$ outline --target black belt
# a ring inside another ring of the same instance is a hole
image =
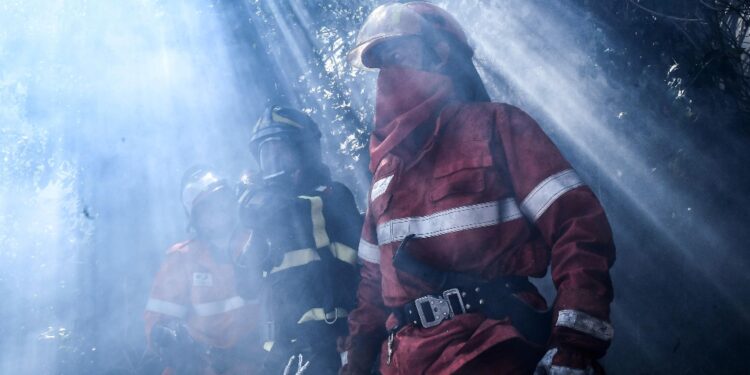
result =
[[[498,306],[500,303],[507,302],[502,296],[514,293],[523,290],[527,290],[530,285],[527,279],[522,277],[503,277],[490,282],[447,289],[438,294],[425,295],[392,310],[400,325],[411,324],[423,328],[433,327],[460,314],[469,313],[485,313],[491,311],[508,310],[507,307]],[[494,313],[489,317],[497,319],[506,317],[510,314]],[[500,292],[497,288],[506,289]]]
[[[506,276],[487,281],[481,280],[470,274],[438,270],[412,257],[406,249],[407,243],[414,235],[405,238],[394,255],[394,265],[396,269],[408,273],[437,286],[438,293],[423,296],[392,310],[399,322],[399,327],[409,323],[422,328],[433,327],[460,314],[469,313],[480,313],[488,318],[497,320],[509,318],[516,329],[528,340],[542,346],[545,345],[550,333],[552,314],[551,309],[544,311],[537,310],[514,294],[522,291],[535,289],[526,277],[514,276]]]

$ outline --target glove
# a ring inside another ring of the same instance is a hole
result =
[[[157,353],[166,366],[176,369],[178,373],[195,373],[205,367],[207,363],[205,356],[205,349],[199,344],[194,341],[184,325],[173,322],[170,325],[157,324],[152,328],[151,339]]]
[[[259,187],[254,190],[248,190],[240,200],[240,217],[244,226],[252,231],[252,235],[250,247],[241,258],[251,258],[249,259],[240,259],[239,263],[247,265],[254,264],[262,270],[268,271],[282,262],[285,249],[279,249],[279,244],[284,242],[284,236],[290,236],[289,230],[280,230],[280,228],[295,228],[289,223],[293,206],[297,199],[283,191],[273,190],[266,187]]]
[[[547,351],[542,359],[537,365],[534,375],[604,375],[604,370],[594,359],[580,351],[569,348],[561,347],[559,348],[553,348]]]
[[[285,208],[288,207],[295,197],[282,190],[275,190],[265,187],[254,186],[246,191],[240,198],[240,217],[243,224],[248,228],[255,230],[262,230],[264,225],[268,225],[271,222],[277,221],[282,218]]]

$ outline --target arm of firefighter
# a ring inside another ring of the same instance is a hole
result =
[[[361,263],[361,280],[357,292],[357,298],[358,306],[348,317],[350,335],[346,339],[342,346],[342,374],[369,374],[381,343],[386,333],[384,328],[388,313],[383,301],[381,286],[380,259],[380,251],[378,246],[373,218],[367,211],[358,250],[358,256]]]
[[[363,224],[363,220],[355,200],[353,193],[345,185],[335,182],[332,185],[332,200],[338,207],[334,215],[330,215],[334,227],[331,229],[342,237],[345,243],[352,243],[356,245],[359,240],[358,236],[360,235]]]
[[[167,325],[172,322],[185,319],[189,310],[189,292],[190,282],[184,262],[184,255],[178,251],[172,249],[168,253],[164,261],[156,275],[146,307],[144,316],[146,337],[148,341],[148,347],[154,349],[152,341],[152,330],[156,324]]]
[[[550,346],[572,348],[585,352],[597,358],[604,354],[611,340],[613,331],[609,322],[610,304],[613,298],[613,294],[609,271],[615,259],[615,251],[610,227],[602,207],[590,189],[586,186],[534,120],[519,109],[509,106],[497,113],[497,129],[513,184],[521,210],[529,221],[535,224],[551,251],[551,269],[553,281],[557,289],[557,296],[554,306],[554,326]]]

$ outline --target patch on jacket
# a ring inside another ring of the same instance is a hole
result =
[[[213,283],[212,274],[208,273],[195,272],[194,274],[193,272],[193,286],[209,287],[213,285]]]
[[[391,181],[394,176],[393,175],[386,177],[379,180],[374,183],[371,192],[371,196],[370,201],[373,201],[381,195],[386,191]]]

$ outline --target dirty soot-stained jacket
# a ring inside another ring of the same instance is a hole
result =
[[[492,320],[477,314],[462,314],[433,328],[403,327],[394,337],[392,363],[386,364],[385,332],[396,324],[390,310],[434,291],[425,289],[424,284],[407,282],[410,278],[394,268],[392,258],[401,240],[409,234],[417,234],[408,249],[414,257],[438,269],[471,273],[488,280],[502,276],[542,277],[551,263],[552,277],[557,289],[550,347],[565,345],[575,347],[598,356],[604,353],[611,339],[611,327],[608,322],[613,293],[609,273],[615,256],[611,230],[601,205],[533,119],[516,107],[494,103],[453,103],[441,110],[431,148],[409,166],[393,153],[387,154],[376,167],[358,253],[363,265],[358,293],[358,308],[349,315],[350,335],[346,344],[350,373],[361,371],[381,348],[380,371],[384,374],[446,374],[454,372],[493,346],[521,336],[508,320]],[[544,308],[545,302],[535,289],[518,295],[534,306]]]

